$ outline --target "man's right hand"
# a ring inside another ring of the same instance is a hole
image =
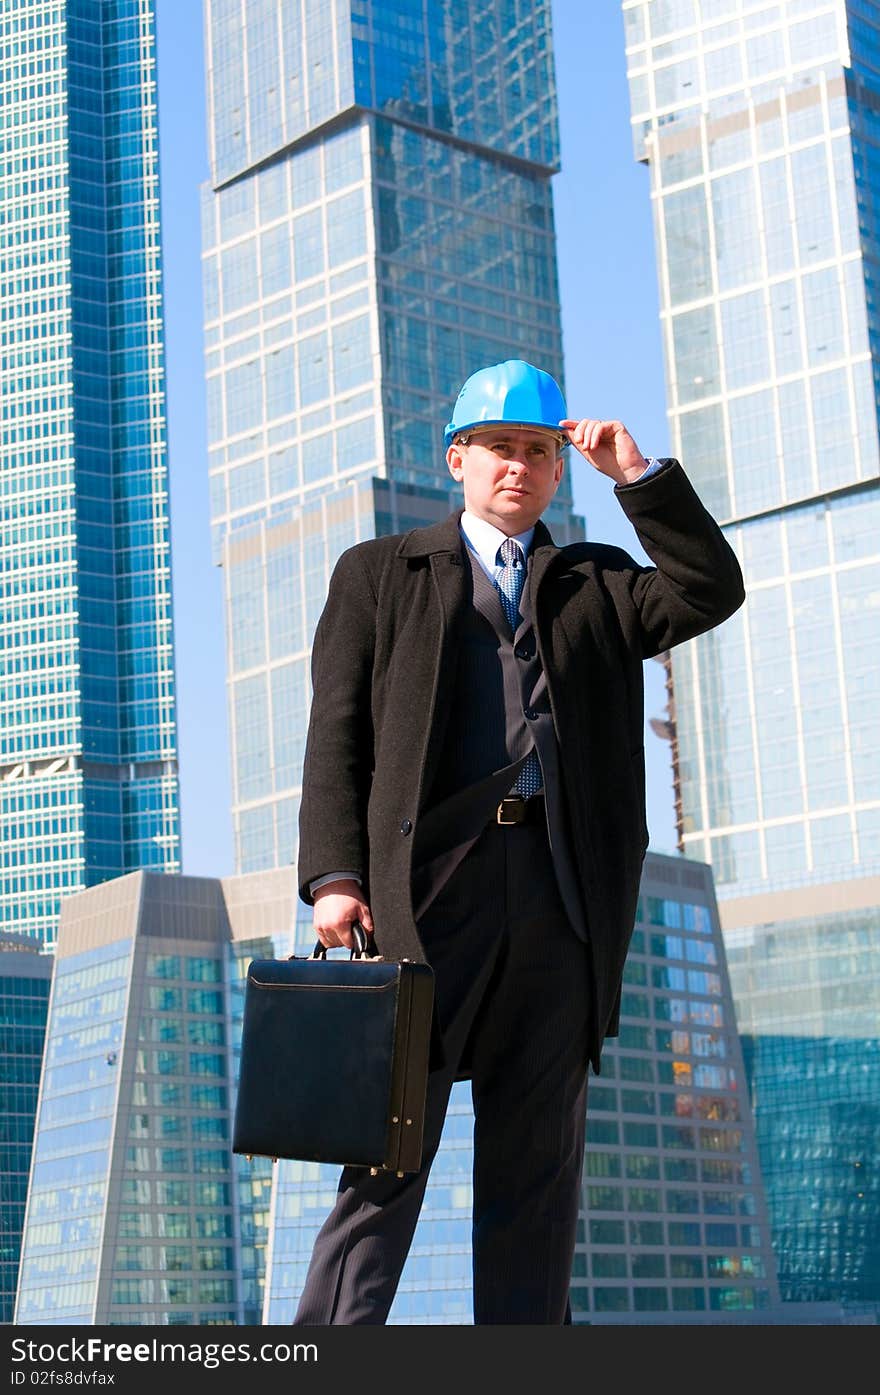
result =
[[[323,885],[314,892],[313,922],[317,938],[326,948],[343,947],[351,949],[356,947],[352,927],[358,921],[368,935],[372,935],[374,930],[370,909],[361,894],[362,888],[358,882],[350,879],[340,879]]]

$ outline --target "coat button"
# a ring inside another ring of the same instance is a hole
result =
[[[539,713],[534,709],[530,707],[524,709],[524,715],[528,721],[532,721],[538,719]]]
[[[400,828],[400,832],[404,835],[408,835],[412,830],[412,822],[408,819],[404,819],[401,823]]]
[[[534,657],[534,649],[525,643],[520,643],[515,649],[515,656],[521,660],[527,661]]]

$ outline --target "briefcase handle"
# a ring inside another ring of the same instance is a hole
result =
[[[354,922],[352,928],[355,940],[355,947],[351,949],[350,960],[364,958],[381,958],[376,948],[374,939],[367,934],[360,922]],[[315,959],[326,959],[327,949],[321,942],[317,941],[310,958]]]

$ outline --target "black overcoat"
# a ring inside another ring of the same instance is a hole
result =
[[[621,548],[585,541],[558,548],[543,523],[537,524],[529,566],[533,616],[559,745],[572,847],[589,929],[594,988],[591,1059],[597,1069],[602,1040],[616,1029],[616,1011],[647,844],[643,734],[643,661],[721,623],[744,602],[743,582],[737,559],[676,461],[646,479],[614,491],[654,566],[641,566]],[[309,883],[326,872],[359,871],[375,923],[377,946],[387,958],[427,959],[413,916],[410,886],[414,832],[429,799],[456,670],[457,642],[469,597],[469,573],[457,513],[439,524],[358,544],[343,553],[335,567],[312,649],[313,696],[304,762],[298,871],[301,897],[310,903]]]

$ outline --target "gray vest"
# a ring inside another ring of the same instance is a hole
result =
[[[473,575],[473,606],[465,621],[458,651],[456,678],[436,780],[431,793],[432,806],[471,786],[478,786],[490,775],[521,760],[537,744],[539,751],[555,739],[548,699],[532,625],[523,622],[514,637],[504,613],[498,591],[468,549]]]

